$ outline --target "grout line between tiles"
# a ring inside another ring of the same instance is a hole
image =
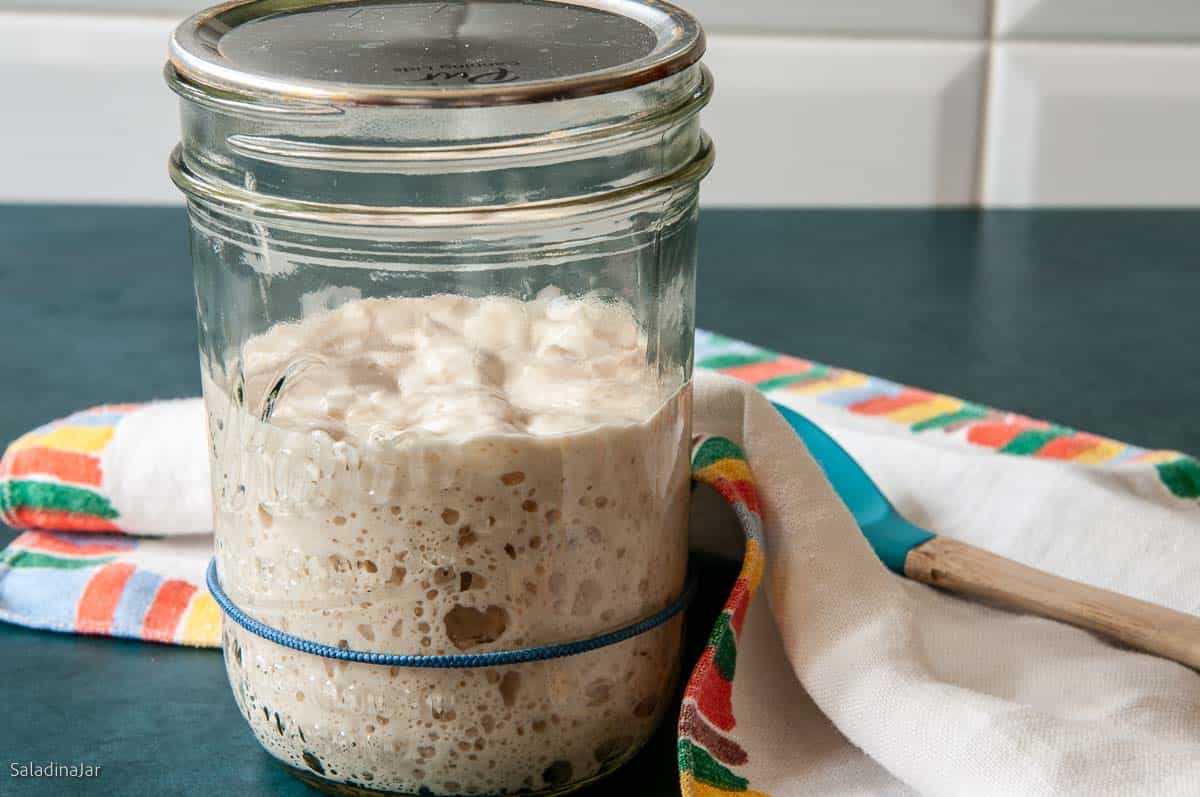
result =
[[[977,137],[977,154],[974,181],[975,206],[983,207],[987,195],[988,163],[988,149],[990,141],[989,123],[993,110],[993,74],[996,48],[995,27],[998,0],[988,0],[986,12],[985,47]]]
[[[7,19],[27,19],[58,20],[69,19],[73,21],[92,19],[106,23],[130,21],[179,22],[190,16],[189,12],[183,11],[176,13],[160,10],[113,9],[107,10],[98,9],[91,11],[79,9],[20,7],[0,7],[0,21]]]

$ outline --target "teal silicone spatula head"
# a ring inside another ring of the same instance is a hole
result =
[[[850,511],[876,554],[888,568],[904,576],[904,564],[910,550],[936,537],[933,533],[911,524],[896,511],[877,486],[850,455],[824,431],[800,414],[775,402],[776,408],[805,443],[810,453],[821,467],[835,491]]]

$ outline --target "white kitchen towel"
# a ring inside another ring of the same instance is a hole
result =
[[[1045,619],[1020,616],[961,600],[899,577],[884,569],[796,436],[761,393],[742,381],[703,375],[697,379],[696,428],[742,445],[757,487],[765,530],[765,602],[752,602],[739,642],[731,705],[737,723],[728,736],[746,753],[744,763],[695,786],[695,797],[749,791],[780,797],[821,794],[902,795],[1194,795],[1200,793],[1200,675],[1180,665],[1116,647],[1085,632]],[[850,415],[810,394],[774,390],[770,397],[804,413],[831,433],[863,465],[907,517],[940,534],[956,537],[1036,567],[1189,612],[1200,610],[1200,506],[1164,488],[1150,501],[1154,476],[1133,465],[1102,467],[997,455],[984,448],[924,438],[886,418]],[[723,548],[733,533],[702,521],[709,512],[697,512],[696,543]]]
[[[764,396],[798,410],[825,428],[862,463],[900,510],[916,524],[1048,571],[1193,613],[1200,611],[1200,519],[1195,460],[1173,452],[1150,452],[1087,434],[704,335],[699,337],[695,429],[736,441],[746,452],[765,529],[766,577],[739,630],[727,723],[680,740],[691,746],[682,780],[685,797],[837,795],[1200,795],[1200,676],[1177,664],[1121,649],[1074,628],[957,599],[896,576],[882,566],[796,436]],[[195,535],[146,541],[115,534],[31,534],[20,537],[0,559],[0,617],[32,625],[197,644],[216,640],[215,607],[197,580],[209,547]],[[7,516],[28,522],[99,518],[120,530],[147,533],[154,528],[121,526],[124,517],[152,524],[134,495],[121,494],[121,512],[97,490],[108,484],[140,484],[149,500],[172,495],[171,530],[190,530],[208,521],[202,412],[195,399],[164,410],[113,406],[27,436],[0,471]],[[741,532],[723,504],[700,495],[693,514],[693,540],[698,547],[740,556]],[[121,459],[102,454],[131,412],[147,413]],[[141,462],[138,480],[123,479],[120,462]],[[99,465],[70,455],[82,447],[97,454]],[[169,472],[186,451],[185,479]],[[45,619],[61,609],[62,623]]]

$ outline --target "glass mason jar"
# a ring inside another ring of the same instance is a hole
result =
[[[696,117],[711,92],[699,26],[686,12],[651,0],[470,0],[338,2],[254,0],[222,5],[185,20],[172,37],[166,80],[181,98],[183,140],[171,158],[171,175],[188,198],[215,511],[214,592],[225,609],[224,654],[237,704],[264,748],[299,774],[327,790],[436,794],[558,793],[590,781],[620,765],[649,737],[670,702],[679,665],[682,597],[685,593],[697,194],[713,155]]]

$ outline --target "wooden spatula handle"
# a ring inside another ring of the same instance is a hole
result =
[[[1137,649],[1182,663],[1200,671],[1200,618],[1116,593],[1052,575],[955,540],[939,537],[911,549],[905,561],[905,574],[910,578],[951,592],[976,597],[1003,607],[1058,620],[1108,637]]]

